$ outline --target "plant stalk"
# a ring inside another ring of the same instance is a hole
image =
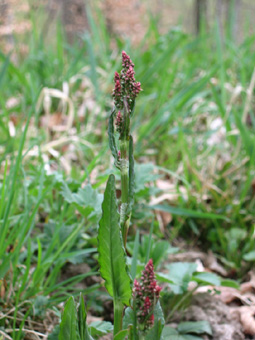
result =
[[[114,302],[114,336],[119,332],[122,330],[122,324],[123,316],[124,306],[121,301],[115,299]]]
[[[130,211],[128,214],[129,208],[129,170],[129,140],[130,122],[130,118],[128,102],[126,97],[124,97],[124,127],[120,142],[120,146],[121,168],[121,201],[120,222],[123,240],[124,246],[126,249],[127,236],[129,227],[130,217]]]

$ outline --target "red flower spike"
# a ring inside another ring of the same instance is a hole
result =
[[[130,57],[126,53],[125,51],[122,51],[122,69],[121,73],[115,72],[114,78],[115,86],[113,93],[114,104],[118,109],[122,110],[124,106],[124,99],[126,98],[130,113],[133,106],[134,101],[137,96],[141,90],[141,86],[140,82],[136,82],[134,75],[135,74],[134,69],[134,65]]]
[[[157,284],[154,271],[153,261],[150,259],[146,265],[144,270],[143,270],[140,283],[136,280],[134,281],[133,296],[134,302],[136,309],[137,316],[139,324],[141,324],[143,329],[146,330],[153,326],[154,318],[153,311],[156,304],[159,299],[160,292],[162,288],[159,286]]]

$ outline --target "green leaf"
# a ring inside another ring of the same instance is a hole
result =
[[[152,163],[146,163],[144,164],[136,164],[135,167],[135,192],[137,193],[144,189],[146,183],[153,181],[161,177],[161,176],[154,173],[155,167]]]
[[[204,340],[200,337],[199,337],[187,334],[181,334],[175,329],[171,327],[167,326],[168,327],[164,327],[162,334],[163,340]]]
[[[162,274],[158,275],[157,276],[158,279],[165,282],[169,282],[170,287],[174,294],[181,294],[187,291],[189,282],[191,281],[193,273],[196,271],[197,266],[195,263],[181,262],[177,262],[179,263],[174,263],[167,265],[168,271],[170,271],[166,274]]]
[[[120,301],[124,304],[128,305],[132,294],[131,285],[131,280],[129,275],[125,257],[119,222],[119,215],[117,211],[117,203],[115,189],[115,177],[110,174],[107,184],[104,196],[104,200],[102,206],[103,213],[99,224],[98,239],[98,245],[100,272],[102,277],[105,281],[106,288],[115,301]]]
[[[178,335],[181,337],[177,340],[183,340],[181,339],[186,340],[203,340],[203,338],[201,337],[196,336],[188,334],[184,334],[186,335]]]
[[[195,322],[181,322],[178,326],[177,328],[179,332],[183,334],[190,333],[199,334],[203,334],[205,333],[209,335],[212,335],[212,330],[210,324],[206,321],[197,321]]]
[[[134,323],[134,316],[135,318],[134,312],[132,308],[129,307],[125,309],[125,313],[123,319],[123,328],[125,329],[129,327],[129,325],[133,325]]]
[[[219,276],[215,275],[217,274],[206,272],[197,272],[193,275],[192,280],[193,280],[199,283],[205,284],[216,285],[214,286],[219,286],[221,285],[221,281],[219,277]]]
[[[116,161],[118,158],[118,151],[116,145],[114,133],[114,117],[116,110],[115,112],[115,107],[114,107],[111,112],[109,119],[108,129],[109,141],[109,145],[113,156]]]
[[[112,330],[113,332],[113,326],[111,322],[101,321],[94,321],[96,322],[92,322],[89,326],[90,332],[92,336],[102,336],[111,332]]]
[[[252,252],[249,252],[243,255],[243,259],[247,261],[255,261],[255,251],[250,251]]]
[[[75,303],[73,297],[70,297],[67,302],[64,309],[60,326],[59,340],[65,340],[67,339],[72,340],[76,340],[77,338],[76,329],[77,323],[77,319]]]
[[[238,282],[230,279],[222,279],[221,282],[221,286],[229,287],[237,289],[241,288],[240,287],[240,286]]]
[[[130,136],[129,145],[129,207],[130,211],[133,204],[134,199],[135,181],[134,161],[133,150],[133,140],[132,136]]]
[[[114,336],[114,340],[125,340],[127,335],[129,334],[129,331],[130,330],[126,329],[119,332],[119,333]]]
[[[177,207],[172,206],[168,205],[156,205],[152,206],[149,206],[150,209],[168,212],[174,215],[190,217],[202,218],[217,219],[223,220],[227,220],[227,218],[225,216],[217,214],[200,212],[194,210]]]
[[[160,340],[161,338],[162,331],[165,323],[164,315],[159,301],[158,301],[155,307],[153,312],[154,316],[154,324],[152,328],[145,337],[146,340],[156,340],[154,339]]]
[[[169,326],[165,326],[167,327],[164,327],[162,334],[163,337],[167,339],[171,339],[167,336],[178,335],[178,332],[176,331],[177,330]]]
[[[0,71],[0,88],[1,88],[5,75],[7,72],[10,61],[10,55],[8,55],[5,60],[5,62],[4,62]]]
[[[62,185],[62,189],[61,193],[65,201],[66,201],[71,204],[74,203],[79,211],[79,212],[85,216],[89,216],[90,218],[94,216],[98,219],[100,218],[101,214],[101,206],[103,199],[103,195],[99,193],[98,192],[97,190],[93,189],[91,185],[89,184],[82,188],[79,188],[77,193],[72,193],[68,186],[64,181]]]
[[[133,280],[135,279],[136,275],[137,264],[139,248],[139,230],[137,230],[135,239],[132,257],[131,269],[131,273],[130,273]]]
[[[85,340],[88,339],[87,334],[88,336],[87,331],[86,322],[87,314],[84,301],[84,300],[81,292],[80,294],[78,312],[78,327],[81,340]]]
[[[49,301],[47,297],[45,296],[39,295],[35,298],[34,303],[34,315],[37,316],[44,316],[46,310],[49,303]]]
[[[170,246],[168,241],[159,241],[154,245],[151,253],[151,257],[153,261],[154,267],[156,268],[167,252]]]

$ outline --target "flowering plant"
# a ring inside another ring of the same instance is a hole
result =
[[[135,278],[134,282],[133,295],[133,304],[136,311],[136,314],[140,330],[145,331],[152,327],[154,322],[154,316],[153,312],[156,305],[159,299],[160,292],[162,287],[158,286],[155,277],[153,263],[151,259],[150,259],[142,273],[141,282],[138,282]]]
[[[160,340],[164,321],[159,302],[159,296],[161,289],[156,282],[152,260],[149,260],[142,273],[141,281],[134,280],[134,286],[127,265],[126,245],[134,195],[134,175],[133,139],[130,133],[130,119],[133,113],[135,105],[135,100],[141,89],[141,84],[135,80],[134,65],[129,56],[123,51],[122,56],[122,69],[120,73],[116,72],[114,77],[115,87],[113,92],[114,106],[110,116],[108,129],[110,149],[115,160],[115,164],[121,174],[121,196],[119,205],[116,196],[115,177],[110,175],[106,186],[102,208],[102,216],[99,224],[98,237],[98,246],[100,273],[105,282],[105,287],[113,298],[114,314],[114,340],[139,340],[146,339]],[[62,321],[59,340],[70,338],[70,333],[76,334],[78,328],[79,340],[93,340],[86,325],[86,312],[83,300],[81,296],[77,316],[73,298],[69,299],[65,308]],[[75,317],[77,321],[76,327],[72,321]]]

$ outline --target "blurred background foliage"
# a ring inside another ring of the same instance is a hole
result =
[[[12,317],[15,321],[28,316],[32,309],[31,301],[36,302],[35,315],[44,315],[46,307],[65,300],[69,292],[91,294],[89,303],[96,313],[102,313],[103,306],[102,299],[95,304],[97,297],[95,291],[102,283],[97,279],[96,244],[96,231],[101,212],[102,193],[109,173],[114,172],[119,181],[119,174],[114,168],[108,146],[107,121],[112,104],[113,73],[120,68],[120,52],[125,49],[135,63],[136,79],[141,82],[143,90],[137,101],[132,126],[135,144],[136,176],[136,202],[133,213],[129,242],[131,253],[136,229],[156,240],[161,238],[175,246],[196,247],[213,250],[232,278],[242,278],[254,264],[255,148],[254,88],[255,84],[254,16],[255,8],[253,1],[165,1],[119,1],[115,0],[97,1],[69,0],[41,1],[5,1],[1,1],[0,52],[0,187],[1,195],[0,218],[0,295],[6,312],[13,306],[20,306]],[[162,259],[161,251],[152,247],[152,256]],[[141,263],[145,258],[147,246],[141,245]],[[15,339],[22,338],[22,331],[18,331]]]

